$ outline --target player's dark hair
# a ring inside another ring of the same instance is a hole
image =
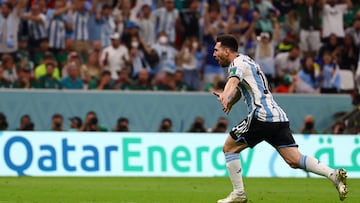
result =
[[[238,42],[235,37],[231,35],[225,34],[226,35],[221,35],[217,37],[216,42],[220,42],[221,43],[221,47],[229,48],[232,52],[238,52]]]

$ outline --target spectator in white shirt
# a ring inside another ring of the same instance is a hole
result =
[[[20,21],[19,16],[21,8],[25,5],[26,1],[22,0],[17,5],[15,10],[14,7],[10,2],[3,3],[1,6],[0,21],[0,55],[4,54],[5,53],[13,53],[17,51],[18,47],[18,33],[19,25]]]
[[[300,60],[300,49],[298,45],[293,45],[289,52],[285,52],[277,54],[275,58],[275,84],[283,78],[285,74],[289,74],[291,75],[299,70],[301,65]]]
[[[109,70],[111,73],[112,79],[117,80],[118,76],[117,72],[125,68],[131,63],[128,48],[124,45],[121,42],[119,33],[115,33],[110,36],[111,41],[111,45],[105,48],[104,49],[101,54],[100,61],[105,70]]]
[[[344,0],[340,3],[338,5],[336,0],[328,0],[328,2],[324,5],[323,12],[323,25],[322,36],[325,40],[326,39],[328,38],[330,34],[334,33],[338,38],[343,38],[345,34],[344,31],[343,15],[347,10],[348,9],[352,7],[352,2],[349,0]]]

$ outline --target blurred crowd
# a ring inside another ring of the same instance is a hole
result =
[[[0,0],[1,5],[0,24],[0,87],[29,89],[34,88],[57,89],[91,89],[197,91],[221,90],[224,86],[227,73],[212,56],[216,37],[220,34],[233,34],[239,39],[239,53],[248,54],[258,62],[266,75],[273,92],[282,93],[326,93],[357,92],[360,81],[360,72],[358,68],[360,41],[360,1],[340,0],[169,0]]]
[[[97,114],[93,111],[88,111],[84,119],[78,116],[74,116],[69,118],[67,123],[63,115],[58,113],[53,114],[51,118],[51,125],[46,129],[41,130],[44,131],[78,131],[107,132],[111,131],[116,132],[132,132],[129,119],[125,117],[119,117],[116,122],[115,126],[109,128],[104,125],[102,125],[98,118]],[[187,129],[174,129],[172,124],[173,122],[171,118],[165,118],[161,120],[157,129],[149,130],[149,132],[181,132],[185,131],[188,132],[203,133],[207,132],[212,133],[221,133],[228,132],[228,122],[227,118],[223,117],[219,117],[217,121],[214,125],[210,127],[206,127],[205,120],[202,116],[197,116],[191,124]],[[0,111],[0,131],[12,130],[13,131],[32,131],[37,130],[35,122],[30,115],[26,114],[22,115],[19,122],[18,127],[10,130],[6,115]],[[69,125],[64,124],[69,123]]]

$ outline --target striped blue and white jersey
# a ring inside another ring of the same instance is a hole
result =
[[[54,16],[54,14],[55,10],[49,10],[47,14],[48,24],[48,29],[49,47],[52,48],[57,49],[61,49],[65,48],[66,26],[66,20],[67,22],[66,16],[62,14],[57,16]]]
[[[83,12],[75,11],[72,16],[73,24],[74,27],[73,32],[74,40],[77,40],[86,41],[89,39],[88,24],[89,18],[90,16],[88,12]]]
[[[38,40],[42,39],[47,38],[47,33],[46,29],[47,21],[46,16],[43,14],[39,14],[39,16],[37,16],[41,18],[41,22],[35,22],[31,20],[26,21],[28,22],[28,24],[29,34],[31,38],[31,39]]]
[[[240,81],[238,86],[247,105],[248,109],[249,115],[261,121],[268,122],[287,122],[288,120],[286,114],[278,105],[274,100],[272,95],[268,87],[268,83],[263,72],[262,72],[260,67],[254,60],[249,57],[245,55],[240,54],[230,65],[228,69],[229,77],[237,77]]]

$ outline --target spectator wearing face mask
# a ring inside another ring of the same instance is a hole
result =
[[[312,115],[308,115],[306,116],[305,116],[302,128],[300,129],[299,133],[304,134],[316,134],[318,133],[316,129],[315,128],[315,120],[313,116]]]

